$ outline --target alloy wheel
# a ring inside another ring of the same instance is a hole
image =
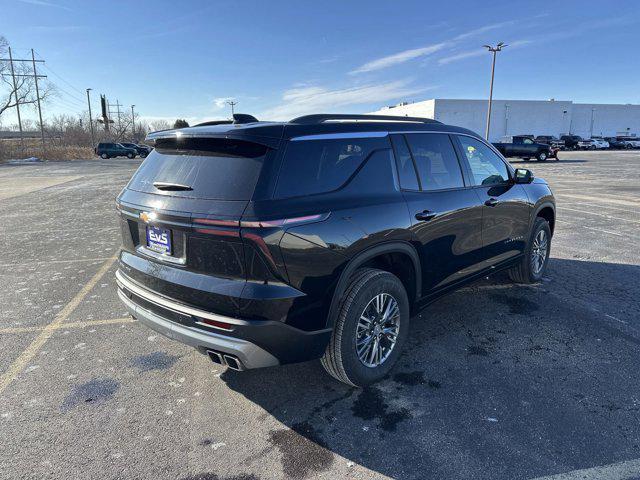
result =
[[[547,234],[545,230],[540,230],[534,239],[531,254],[531,269],[535,275],[539,275],[543,268],[548,254],[548,248],[549,244]]]
[[[397,342],[400,324],[400,311],[398,303],[394,297],[386,293],[381,293],[371,299],[361,314],[356,329],[356,341],[355,345],[357,356],[365,367],[374,368],[380,366],[388,359]]]

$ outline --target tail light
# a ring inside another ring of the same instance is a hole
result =
[[[325,213],[321,214],[317,214],[283,219],[269,220],[243,221],[216,219],[197,218],[193,220],[195,224],[200,224],[209,226],[226,227],[257,228],[269,228],[286,227],[304,224],[320,222],[325,220],[329,217],[330,213]],[[207,234],[209,229],[196,227],[196,231]],[[213,232],[219,232],[217,229]]]

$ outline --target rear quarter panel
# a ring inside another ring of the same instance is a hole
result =
[[[350,260],[363,251],[382,242],[411,241],[409,212],[404,198],[399,190],[391,149],[378,151],[385,153],[372,155],[362,168],[348,184],[338,191],[320,195],[273,201],[250,205],[247,210],[253,215],[263,214],[266,210],[279,212],[287,217],[331,212],[329,218],[322,222],[303,225],[287,229],[279,244],[290,285],[304,293],[303,297],[294,300],[286,322],[305,330],[326,328],[329,308],[333,294],[341,274]]]

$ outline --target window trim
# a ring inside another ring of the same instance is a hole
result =
[[[405,132],[399,136],[405,137],[403,138],[408,148],[414,165],[414,169],[417,175],[418,183],[420,189],[417,193],[432,193],[441,192],[462,190],[470,187],[467,177],[465,174],[465,169],[462,164],[456,147],[456,144],[452,138],[450,133],[433,131],[429,132],[419,132]],[[449,140],[458,164],[463,182],[463,185],[458,187],[443,188],[430,190],[423,189],[417,165],[413,152],[406,136],[408,134],[438,134],[445,135]],[[414,190],[406,190],[408,191],[417,192]]]
[[[422,192],[421,181],[417,169],[413,155],[410,148],[404,135],[400,134],[390,134],[389,136],[390,142],[392,146],[392,152],[394,156],[394,162],[400,191],[415,192]],[[410,157],[413,167],[414,174],[418,185],[418,189],[403,188],[402,185],[400,172],[398,164],[398,157],[399,157],[396,146],[396,141],[402,141],[406,147]],[[402,139],[400,140],[394,140],[396,139]]]

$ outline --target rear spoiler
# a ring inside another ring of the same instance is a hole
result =
[[[242,132],[206,132],[195,130],[187,129],[168,130],[149,133],[145,138],[145,142],[155,145],[155,141],[161,139],[174,139],[178,141],[182,138],[209,138],[226,139],[250,142],[266,146],[270,148],[277,148],[281,142],[280,138],[252,135]]]

